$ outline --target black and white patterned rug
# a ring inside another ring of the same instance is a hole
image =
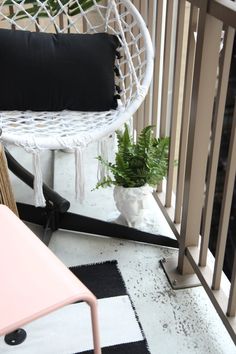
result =
[[[103,263],[79,266],[70,268],[75,275],[95,294],[98,299],[102,352],[104,354],[149,354],[146,341],[140,324],[132,302],[128,294],[121,274],[116,261],[108,261]],[[89,307],[84,303],[79,303],[69,305],[37,320],[23,327],[27,332],[27,338],[23,344],[13,347],[4,344],[3,337],[0,338],[0,354],[70,354],[74,353],[79,354],[93,354],[92,336]]]

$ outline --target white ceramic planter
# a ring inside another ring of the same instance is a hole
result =
[[[153,188],[148,185],[143,186],[135,188],[126,188],[119,186],[115,186],[113,194],[117,209],[120,211],[122,219],[125,220],[126,224],[131,227],[136,228],[147,231],[155,227],[157,222],[156,217],[153,206],[155,202],[152,194]]]

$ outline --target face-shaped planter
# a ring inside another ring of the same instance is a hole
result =
[[[146,184],[145,186],[133,188],[125,188],[117,185],[114,189],[114,198],[117,208],[120,212],[123,218],[126,222],[128,226],[145,230],[151,227],[156,223],[155,216],[154,208],[153,207],[154,199],[152,195],[153,188]]]

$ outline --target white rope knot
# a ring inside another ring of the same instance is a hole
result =
[[[34,151],[33,154],[33,159],[34,179],[34,202],[36,207],[43,207],[46,205],[44,196],[43,191],[43,182],[41,166],[40,161],[40,155],[39,151]]]
[[[145,87],[140,85],[141,86],[137,87],[137,92],[139,97],[140,96],[144,98],[145,98],[146,94],[146,88]]]

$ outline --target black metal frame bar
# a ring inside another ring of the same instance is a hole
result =
[[[69,201],[65,199],[45,184],[43,184],[43,191],[46,201],[46,206],[43,208],[21,203],[17,203],[19,215],[22,220],[44,226],[44,235],[43,240],[48,246],[52,232],[58,229],[61,229],[111,237],[148,243],[169,247],[178,248],[178,241],[162,235],[155,235],[125,226],[100,220],[93,218],[68,212],[70,205]],[[30,187],[33,188],[33,184],[34,176],[17,162],[6,148],[5,151],[9,169],[19,178]]]

